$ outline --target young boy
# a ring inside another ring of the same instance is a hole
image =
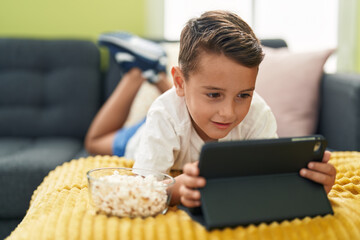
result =
[[[201,148],[204,142],[246,139],[276,138],[276,124],[273,114],[262,98],[254,92],[258,68],[263,58],[263,52],[259,41],[246,23],[236,15],[226,11],[211,11],[205,13],[198,18],[189,20],[181,34],[179,60],[179,67],[173,67],[171,71],[173,78],[174,87],[155,100],[148,112],[145,125],[138,130],[130,140],[126,150],[125,156],[135,160],[134,168],[144,168],[167,172],[173,169],[183,170],[183,174],[176,177],[176,183],[173,190],[172,204],[180,203],[189,207],[195,207],[200,205],[200,193],[197,189],[205,186],[205,179],[199,177],[199,171],[197,165]],[[311,162],[308,169],[301,169],[300,175],[324,185],[328,193],[335,181],[336,170],[329,162],[330,153],[326,152],[322,163]]]

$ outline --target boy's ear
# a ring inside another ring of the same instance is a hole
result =
[[[171,72],[173,79],[174,87],[175,85],[177,95],[181,97],[185,95],[184,92],[184,84],[185,80],[182,72],[180,68],[178,67],[172,67]]]

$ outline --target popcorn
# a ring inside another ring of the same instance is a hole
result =
[[[167,206],[168,195],[167,194],[166,184],[160,181],[158,181],[154,175],[149,175],[145,177],[137,175],[120,175],[118,171],[114,171],[113,175],[101,177],[96,181],[92,181],[90,185],[92,194],[92,199],[99,212],[120,217],[143,217],[152,216],[163,211]]]

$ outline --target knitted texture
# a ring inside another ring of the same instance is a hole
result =
[[[208,239],[272,239],[276,240],[303,239],[323,239],[328,240],[339,239],[350,239],[355,240],[360,239],[360,152],[333,152],[331,162],[337,169],[336,182],[328,196],[335,214],[322,217],[295,219],[290,221],[274,222],[270,224],[251,225],[246,227],[241,226],[231,229],[216,230],[208,231],[201,225],[190,218],[184,211],[172,208],[164,215],[158,215],[154,217],[129,219],[125,218],[109,217],[105,215],[97,214],[90,203],[86,174],[88,170],[100,167],[131,167],[133,162],[123,158],[102,156],[83,158],[66,163],[51,171],[34,193],[27,213],[23,220],[7,239],[11,240],[20,239],[35,239],[39,240],[46,239],[97,239],[101,240],[112,239],[154,240],[169,239],[177,240]]]

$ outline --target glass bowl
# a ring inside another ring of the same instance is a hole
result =
[[[154,216],[160,213],[165,214],[171,199],[172,186],[175,182],[174,178],[166,174],[150,170],[133,168],[98,168],[87,171],[87,176],[91,200],[97,212],[120,217],[143,217]]]

